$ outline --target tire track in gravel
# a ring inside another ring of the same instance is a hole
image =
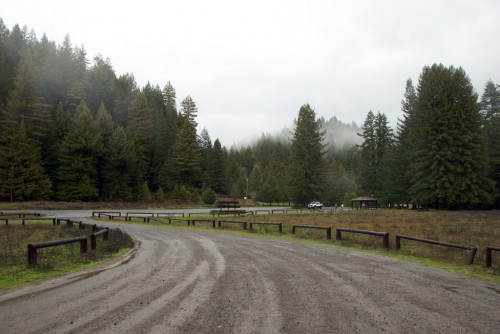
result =
[[[135,237],[141,243],[134,257],[121,265],[72,275],[67,280],[59,279],[34,286],[0,294],[0,333],[259,333],[365,333],[369,332],[406,333],[438,332],[469,333],[497,333],[500,326],[499,308],[500,304],[500,288],[497,284],[380,256],[360,253],[334,247],[202,230],[113,223],[102,224],[121,228]],[[88,278],[75,280],[78,275]]]

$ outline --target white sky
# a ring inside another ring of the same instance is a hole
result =
[[[121,1],[15,0],[0,3],[0,16],[9,29],[18,24],[34,30],[40,39],[45,32],[49,40],[61,43],[68,33],[74,46],[84,45],[90,61],[97,53],[110,60],[117,75],[133,73],[140,88],[148,82],[163,88],[169,80],[176,90],[178,103],[189,94],[197,103],[199,130],[206,127],[213,141],[218,137],[225,146],[251,139],[263,133],[271,133],[291,125],[301,105],[309,103],[320,117],[330,118],[335,115],[340,121],[362,124],[369,110],[386,113],[393,128],[402,113],[400,108],[406,80],[411,77],[416,86],[422,67],[435,63],[464,68],[480,96],[488,79],[500,84],[500,0],[340,0],[255,0],[247,1],[229,0]]]

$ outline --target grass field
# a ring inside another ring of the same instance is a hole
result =
[[[423,211],[401,210],[348,210],[315,214],[249,216],[245,218],[249,221],[278,221],[283,223],[287,230],[291,230],[291,225],[296,224],[327,226],[334,228],[347,228],[386,232],[391,235],[391,248],[395,248],[394,235],[403,234],[429,239],[478,247],[475,263],[484,263],[484,250],[486,246],[500,246],[500,211]],[[400,253],[453,262],[465,260],[467,251],[403,240]],[[352,233],[342,235],[342,243],[346,245],[357,244],[373,247],[381,247],[383,241],[378,237]],[[325,236],[324,231],[298,230],[297,237],[304,237]]]
[[[91,266],[109,258],[123,250],[133,247],[133,240],[120,230],[110,230],[108,241],[98,238],[96,251],[91,251],[89,243],[87,253],[81,254],[79,243],[43,248],[38,250],[38,260],[35,266],[29,267],[27,263],[27,244],[33,243],[64,239],[80,236],[87,236],[91,233],[90,227],[80,231],[77,224],[72,228],[67,228],[65,224],[55,227],[51,222],[31,221],[25,225],[18,223],[9,223],[9,225],[0,225],[0,289],[9,287],[72,271]]]

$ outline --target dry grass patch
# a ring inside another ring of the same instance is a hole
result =
[[[309,214],[263,215],[246,217],[246,221],[264,221],[283,222],[284,233],[290,233],[292,224],[305,225],[331,226],[334,239],[334,228],[347,228],[368,230],[391,233],[391,247],[394,248],[396,234],[402,234],[452,243],[474,246],[478,248],[475,263],[484,263],[484,249],[488,246],[500,246],[500,211],[423,211],[399,210],[348,210],[342,211]],[[469,252],[445,247],[425,244],[406,240],[402,240],[401,254],[411,255],[454,262],[463,262]],[[367,246],[380,247],[381,241],[379,237],[349,233],[342,233],[343,244],[359,244]],[[297,237],[302,238],[325,238],[325,231],[298,231]],[[499,260],[495,261],[495,257],[500,258],[499,254],[494,254],[494,262],[498,264]]]

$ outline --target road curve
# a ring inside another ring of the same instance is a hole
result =
[[[500,285],[399,260],[320,245],[200,230],[106,223],[107,226],[119,226],[138,239],[139,247],[127,258],[104,266],[0,293],[0,333],[382,333],[500,333]]]

